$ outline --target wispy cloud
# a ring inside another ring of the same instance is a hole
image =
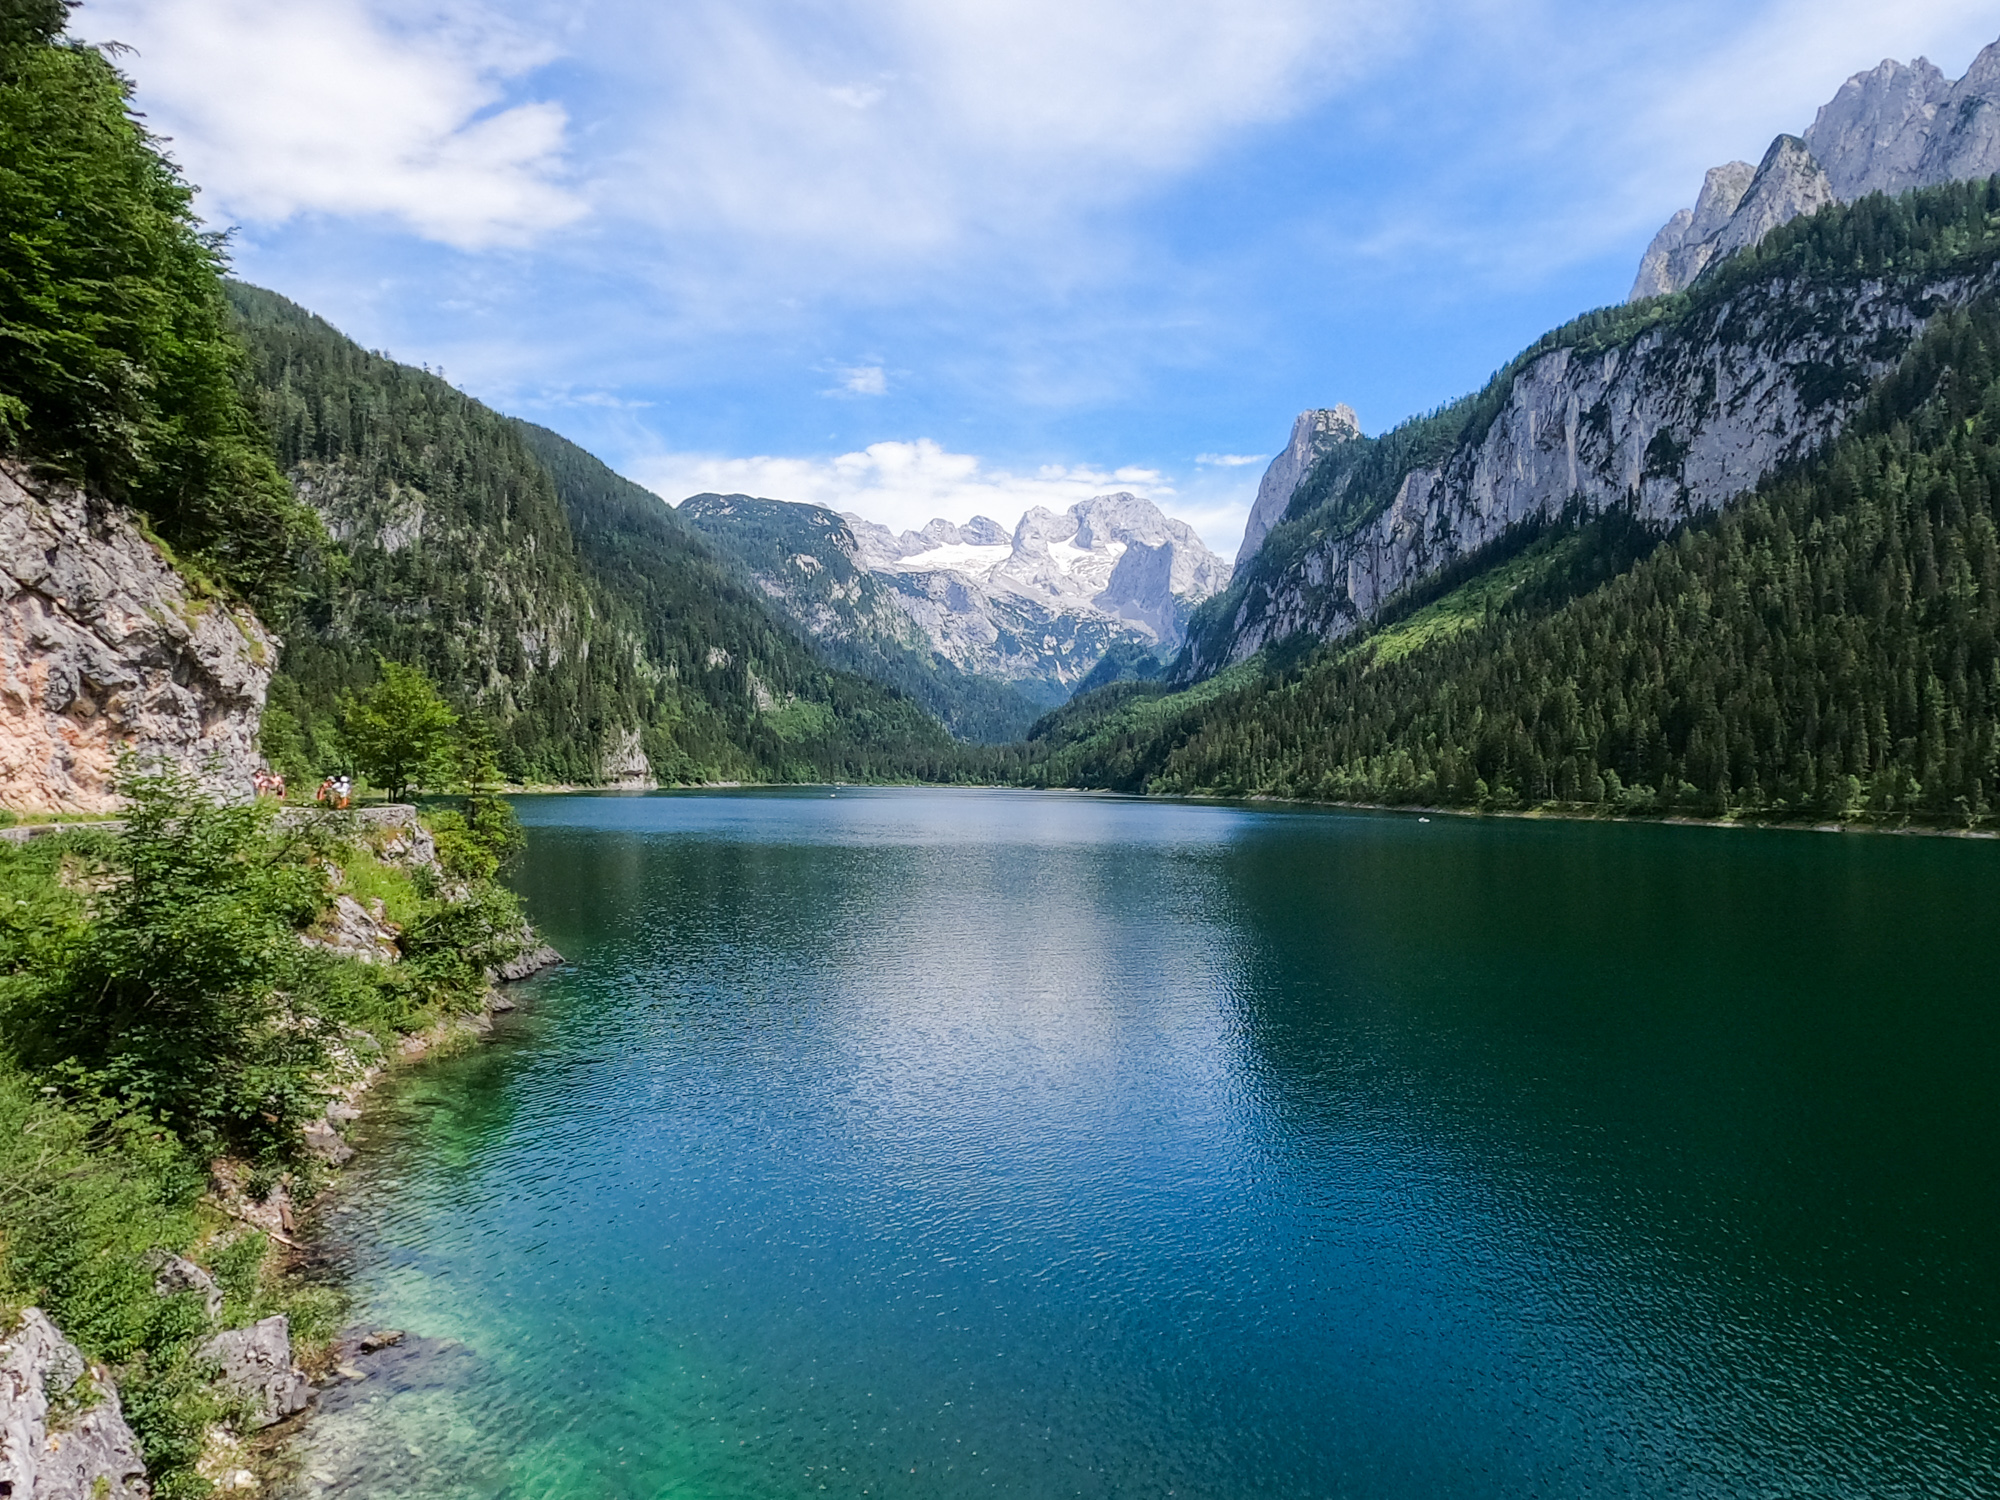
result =
[[[1203,453],[1196,456],[1195,461],[1198,465],[1231,468],[1248,466],[1267,462],[1269,455],[1247,455]]]
[[[819,13],[809,28],[784,0],[686,0],[651,17],[650,36],[627,46],[646,102],[639,144],[620,165],[623,210],[686,233],[748,238],[765,255],[808,241],[823,268],[963,248],[969,238],[999,237],[1022,249],[1044,244],[1049,226],[1132,197],[1215,152],[1245,128],[1284,118],[1358,72],[1398,29],[1400,8],[1381,0],[861,0]]]
[[[362,0],[97,0],[78,14],[77,27],[91,39],[113,39],[132,45],[150,115],[172,135],[174,153],[203,189],[208,216],[270,226],[306,213],[392,219],[425,237],[467,250],[522,242],[581,217],[585,201],[564,183],[567,112],[554,101],[507,102],[507,83],[550,59],[550,46],[470,2],[377,9]]]
[[[885,394],[888,388],[884,368],[878,365],[840,367],[838,386],[828,393],[865,396],[880,396]]]

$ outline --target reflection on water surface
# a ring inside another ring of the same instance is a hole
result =
[[[1253,810],[1034,793],[825,790],[529,799],[523,894],[572,967],[533,985],[530,1010],[496,1045],[413,1072],[368,1124],[366,1160],[327,1225],[353,1257],[364,1322],[410,1329],[417,1341],[339,1392],[308,1431],[302,1494],[358,1496],[1084,1496],[1971,1495],[2000,1486],[2000,1228],[1992,1163],[2000,1146],[2000,1026],[1993,983],[2000,846],[1954,841]]]

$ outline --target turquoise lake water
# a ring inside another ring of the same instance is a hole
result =
[[[570,967],[532,983],[492,1044],[411,1071],[372,1107],[359,1160],[317,1228],[342,1254],[363,1325],[409,1330],[405,1346],[356,1361],[369,1379],[330,1391],[304,1435],[300,1495],[427,1497],[1154,1496],[1969,1496],[2000,1493],[2000,854],[1993,842],[1273,810],[1018,792],[814,790],[523,799],[530,843],[517,886]]]

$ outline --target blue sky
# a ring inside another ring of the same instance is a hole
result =
[[[127,43],[142,110],[198,184],[211,222],[234,226],[238,274],[299,300],[366,345],[430,367],[499,408],[553,426],[669,498],[720,487],[830,504],[900,526],[985,512],[1010,525],[1025,507],[1122,487],[1153,496],[1232,556],[1261,469],[1303,407],[1349,402],[1371,433],[1464,392],[1549,325],[1625,295],[1645,242],[1715,162],[1759,156],[1777,130],[1801,130],[1844,78],[1885,58],[1927,55],[1954,77],[2000,30],[2000,6],[1953,0],[1695,0],[1639,5],[1523,0],[659,0],[86,0],[74,30]]]

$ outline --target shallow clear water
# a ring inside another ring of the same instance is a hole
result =
[[[304,1493],[352,1496],[1968,1496],[2000,1489],[2000,846],[1981,842],[1258,810],[1035,793],[826,790],[530,799],[523,895],[573,967],[524,987],[527,1008],[491,1046],[411,1072],[367,1122],[364,1157],[322,1226],[349,1254],[363,1322],[413,1334],[333,1394],[306,1432]]]

